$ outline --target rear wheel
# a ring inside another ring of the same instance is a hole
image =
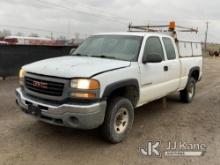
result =
[[[132,127],[134,118],[134,112],[133,107],[130,101],[130,100],[127,99],[122,97],[117,97],[109,100],[106,114],[104,123],[102,127],[102,131],[103,135],[106,139],[112,143],[118,143],[124,140],[127,136],[129,132]]]
[[[182,102],[187,103],[191,103],[194,97],[196,90],[196,82],[194,78],[192,77],[191,77],[188,82],[186,88],[184,90],[180,91],[180,97]]]

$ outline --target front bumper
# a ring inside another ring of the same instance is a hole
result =
[[[16,101],[19,106],[24,112],[28,112],[28,105],[34,105],[35,107],[39,107],[41,110],[41,114],[36,116],[37,115],[31,115],[47,123],[62,126],[75,128],[84,129],[93,129],[99,127],[104,121],[106,106],[106,101],[95,103],[88,105],[70,104],[66,104],[58,105],[45,103],[44,101],[40,101],[30,97],[23,93],[21,88],[17,88],[16,91]]]

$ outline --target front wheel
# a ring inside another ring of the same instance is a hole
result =
[[[115,97],[117,98],[110,99],[108,102],[107,110],[104,123],[102,126],[102,131],[103,135],[106,139],[112,143],[118,143],[124,140],[127,136],[129,132],[132,127],[134,118],[134,110],[130,100],[127,99],[122,97]]]
[[[194,78],[190,78],[185,89],[181,91],[180,92],[180,98],[182,102],[187,103],[191,103],[195,95],[196,89],[196,82]]]

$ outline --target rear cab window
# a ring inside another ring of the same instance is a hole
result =
[[[164,45],[167,57],[168,60],[172,60],[176,59],[176,54],[175,49],[173,43],[171,39],[166,37],[164,37],[162,38]]]

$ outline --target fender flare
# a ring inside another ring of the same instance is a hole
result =
[[[138,94],[138,100],[140,96],[140,91],[139,84],[137,79],[127,79],[125,80],[118,81],[108,85],[107,87],[106,85],[106,87],[103,94],[102,98],[107,98],[111,93],[117,89],[128,86],[135,86],[133,87],[137,88]]]
[[[189,72],[188,77],[188,81],[186,82],[188,82],[190,77],[191,77],[193,72],[196,71],[198,71],[199,72],[199,76],[200,76],[200,67],[198,66],[194,66],[196,67],[192,67]],[[198,77],[198,78],[199,78],[200,77]]]

